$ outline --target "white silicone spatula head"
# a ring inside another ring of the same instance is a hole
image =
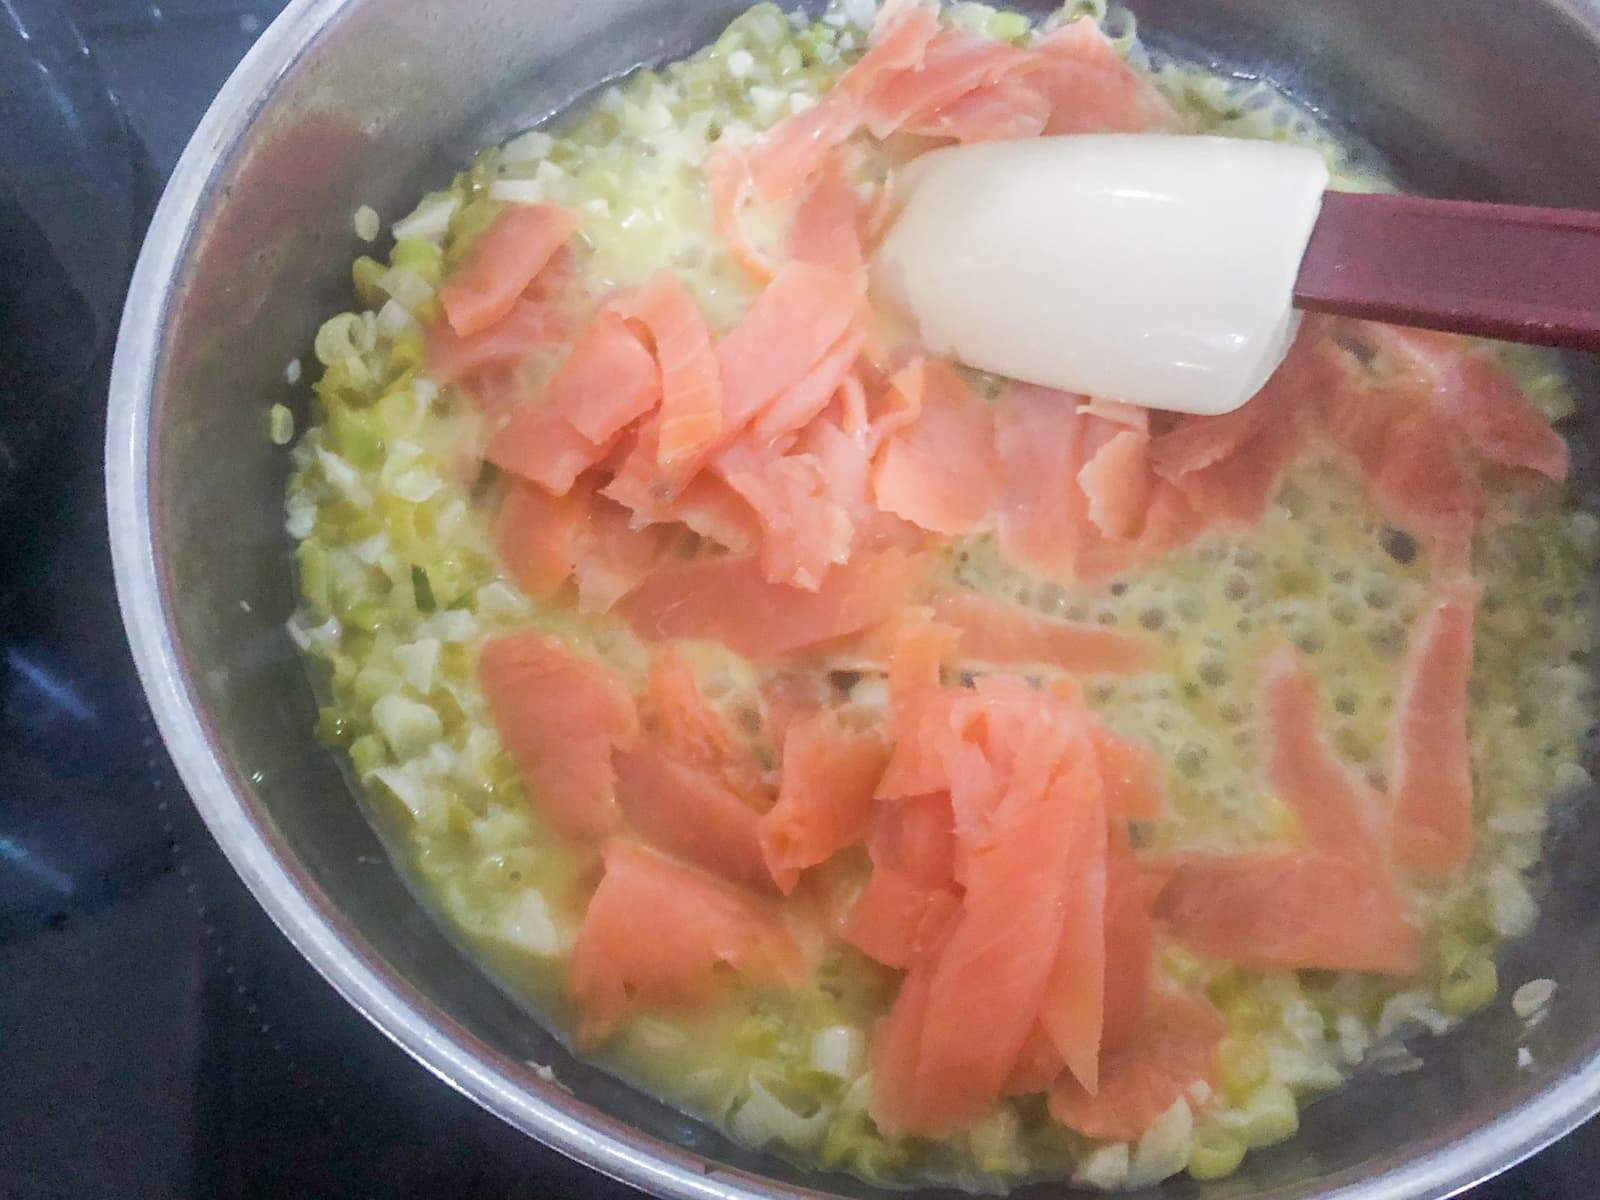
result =
[[[987,143],[936,150],[917,159],[898,181],[903,205],[873,260],[874,292],[908,317],[924,346],[975,367],[1026,381],[1152,408],[1207,414],[1226,412],[1244,403],[1275,369],[1292,338],[1296,321],[1292,298],[1296,275],[1328,181],[1327,168],[1316,152],[1280,144],[1209,137],[1150,135],[1089,135]]]

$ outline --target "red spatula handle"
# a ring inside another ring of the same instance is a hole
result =
[[[1295,304],[1302,309],[1528,343],[1600,351],[1600,212],[1329,191],[1326,195],[1295,285]]]

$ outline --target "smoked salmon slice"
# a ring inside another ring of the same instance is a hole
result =
[[[645,707],[651,737],[675,759],[715,772],[734,793],[751,800],[758,809],[767,807],[761,780],[764,770],[752,747],[738,736],[726,718],[708,703],[687,660],[670,646],[654,654],[646,684]]]
[[[1471,351],[1460,339],[1348,321],[1338,326],[1339,342],[1352,345],[1372,360],[1369,367],[1341,344],[1324,352],[1336,384],[1325,389],[1320,415],[1324,432],[1361,470],[1376,501],[1396,523],[1438,540],[1460,540],[1482,518],[1488,506],[1480,478],[1485,463],[1527,471],[1560,480],[1567,471],[1567,448],[1485,352]]]
[[[1228,413],[1206,416],[1181,414],[1172,416],[1166,426],[1153,437],[1149,458],[1156,473],[1174,484],[1243,453],[1246,446],[1271,424],[1290,421],[1315,410],[1317,400],[1339,383],[1344,373],[1340,355],[1328,341],[1328,326],[1315,317],[1305,320],[1286,357],[1261,390],[1240,407]]]
[[[954,855],[953,813],[947,794],[939,793],[894,800],[879,804],[872,815],[867,850],[874,866],[866,886],[847,915],[840,936],[876,961],[898,969],[908,968],[937,933],[945,929],[961,903],[953,885]]]
[[[573,212],[548,204],[529,205],[513,204],[502,210],[472,245],[464,261],[454,270],[439,291],[439,300],[453,332],[464,339],[487,329],[511,312],[518,298],[575,231],[580,223]]]
[[[1267,774],[1274,789],[1298,815],[1306,850],[1188,861],[1178,864],[1161,898],[1160,915],[1173,935],[1197,949],[1239,962],[1262,966],[1411,973],[1418,967],[1419,937],[1389,871],[1386,842],[1373,794],[1344,767],[1324,738],[1314,679],[1293,650],[1283,646],[1269,656],[1262,671],[1261,704],[1267,727]]]
[[[1235,411],[1214,416],[1178,416],[1152,439],[1149,458],[1156,474],[1180,490],[1191,508],[1209,521],[1249,525],[1259,521],[1276,493],[1279,479],[1304,446],[1307,422],[1322,396],[1338,387],[1322,323],[1307,321],[1283,362],[1257,394]]]
[[[1071,819],[1065,831],[1065,887],[1057,942],[1038,1017],[1071,1074],[1092,1094],[1098,1087],[1100,1049],[1105,1017],[1108,934],[1106,918],[1108,845],[1106,804],[1098,756],[1090,751],[1074,763],[1060,785],[1072,789]]]
[[[865,96],[862,105],[865,124],[873,136],[882,140],[914,120],[921,123],[980,88],[998,83],[1013,72],[1033,68],[1034,56],[999,40],[958,31],[942,31],[931,38],[917,66],[882,74]]]
[[[427,329],[424,365],[427,376],[441,385],[455,383],[486,369],[516,363],[536,349],[557,345],[571,335],[570,322],[562,310],[552,303],[523,297],[516,300],[507,315],[485,329],[468,337],[459,336],[446,321],[435,322]]]
[[[928,888],[947,886],[953,879],[955,859],[954,818],[949,796],[943,792],[896,800],[880,805],[872,819],[868,847],[873,863],[899,872],[916,884]]]
[[[872,1032],[869,1050],[871,1069],[870,1115],[881,1130],[891,1134],[934,1126],[919,1080],[922,1059],[922,1042],[933,997],[940,950],[949,939],[959,919],[959,903],[954,901],[943,909],[943,921],[935,921],[919,945],[889,1011]]]
[[[1126,429],[1114,433],[1084,464],[1078,473],[1077,482],[1086,499],[1086,516],[1105,538],[1117,539],[1135,537],[1143,523],[1153,485],[1148,459],[1149,437],[1143,432]]]
[[[842,76],[838,89],[858,101],[865,98],[886,75],[915,68],[923,61],[928,47],[938,32],[937,17],[929,9],[911,0],[885,0],[875,20],[868,51]]]
[[[856,326],[842,334],[812,367],[782,390],[755,420],[752,429],[757,445],[770,444],[805,427],[826,408],[854,367],[866,340],[864,331]]]
[[[1198,1082],[1214,1084],[1216,1050],[1225,1029],[1221,1020],[1207,1003],[1179,994],[1163,994],[1157,997],[1136,1036],[1129,1039],[1122,1048],[1107,1054],[1102,1064],[1098,1090],[1092,1094],[1071,1076],[1063,1076],[1049,1096],[1049,1110],[1058,1122],[1087,1137],[1110,1142],[1133,1142],[1179,1099],[1189,1097],[1191,1086]]]
[[[1281,417],[1267,423],[1234,454],[1223,460],[1186,474],[1175,483],[1192,509],[1211,521],[1249,526],[1261,521],[1277,492],[1280,478],[1302,447],[1304,438],[1299,422]]]
[[[910,523],[879,508],[871,495],[871,455],[876,440],[865,420],[856,425],[855,432],[847,432],[834,410],[851,390],[862,391],[856,377],[847,374],[836,393],[834,405],[800,432],[795,451],[816,457],[828,481],[832,497],[847,513],[854,533],[853,549],[879,550],[894,546],[910,552],[922,548],[926,540],[922,531]]]
[[[879,410],[871,421],[872,429],[883,438],[913,424],[920,415],[926,386],[927,357],[919,355],[913,358],[897,370],[886,380],[879,403]]]
[[[593,444],[603,445],[658,403],[661,394],[654,360],[618,314],[602,309],[587,327],[548,385],[545,404],[564,416],[574,429]]]
[[[631,1011],[639,1007],[703,1005],[713,999],[722,985],[719,968],[729,967],[757,986],[798,987],[809,973],[804,955],[772,906],[698,871],[626,841],[612,841],[604,850],[604,874],[588,908],[570,960],[566,988],[578,1012],[578,1040],[592,1046],[610,1035]]]
[[[867,627],[886,619],[900,608],[924,570],[922,559],[891,548],[878,554],[859,554],[829,572],[816,592],[769,582],[756,558],[726,557],[661,568],[619,603],[618,609],[640,637],[653,641],[679,637],[717,640],[746,657],[766,661]]]
[[[620,678],[596,661],[573,651],[552,635],[521,631],[489,639],[479,653],[478,680],[500,737],[528,786],[531,802],[562,834],[575,839],[595,839],[615,831],[620,822],[615,800],[612,750],[632,746],[638,734],[638,719],[632,695]]]
[[[573,570],[577,583],[577,606],[580,612],[606,612],[643,581],[668,552],[671,541],[670,530],[657,526],[634,528],[627,510],[604,497],[594,496],[589,499],[584,521],[575,538]],[[569,496],[578,494],[581,483]]]
[[[933,931],[946,929],[959,910],[960,900],[954,888],[922,886],[901,872],[889,867],[875,867],[839,931],[842,938],[875,961],[895,969],[908,969],[933,939]]]
[[[710,333],[700,310],[678,277],[669,270],[658,271],[636,294],[614,302],[612,308],[623,317],[642,326],[651,345],[659,375],[660,415],[656,430],[657,464],[665,468],[702,450],[717,438],[722,428],[722,386]],[[580,430],[592,437],[598,436],[579,425]]]
[[[848,513],[832,496],[830,483],[817,459],[803,453],[763,461],[754,454],[737,470],[718,464],[728,486],[749,504],[761,527],[760,554],[764,575],[768,581],[816,592],[829,570],[849,557],[854,532]]]
[[[1313,851],[1191,861],[1176,866],[1159,902],[1158,915],[1169,934],[1196,950],[1238,963],[1271,969],[1308,969],[1369,971],[1408,976],[1420,967],[1420,938],[1387,877],[1370,864],[1327,852]]]
[[[1111,817],[1123,820],[1154,821],[1165,815],[1165,803],[1161,781],[1161,767],[1154,754],[1146,747],[1128,738],[1112,734],[1102,726],[1097,726],[1091,734],[1094,744],[1106,797],[1107,812]]]
[[[1367,476],[1374,497],[1398,522],[1433,537],[1456,537],[1463,528],[1471,529],[1484,513],[1486,505],[1482,490],[1462,445],[1444,419],[1431,410],[1424,409],[1396,419],[1387,429],[1379,456],[1373,460]]]
[[[782,391],[804,377],[825,356],[859,317],[864,295],[860,276],[811,263],[786,262],[717,347],[724,397],[724,434],[731,437],[757,417]]]
[[[1048,123],[1052,108],[1049,98],[1030,84],[1026,79],[1009,76],[980,86],[933,111],[919,113],[906,120],[899,129],[904,133],[950,139],[966,144],[984,141],[1035,137],[1042,133]]]
[[[1003,1095],[1024,1095],[1047,1092],[1066,1069],[1066,1065],[1044,1025],[1036,1025],[1030,1033],[1002,1090]]]
[[[841,849],[859,842],[866,835],[875,790],[889,755],[880,735],[873,730],[858,731],[845,728],[836,714],[825,710],[790,726],[783,747],[781,784],[777,803],[761,818],[759,834],[762,851],[772,878],[785,893],[792,891],[802,870],[821,863]]]
[[[791,387],[799,391],[818,382],[813,370],[841,347],[841,338],[858,323],[864,300],[864,278],[809,263],[791,262],[784,265],[715,349],[723,393],[719,435],[695,453],[681,456],[668,468],[660,468],[660,432],[655,422],[645,422],[635,446],[605,494],[635,510],[641,520],[657,519],[654,515],[670,505],[718,451],[724,450],[775,401],[789,413],[825,403],[831,387],[816,401],[784,395]],[[758,445],[745,447],[756,452],[764,449]]]
[[[880,798],[896,798],[945,791],[947,776],[942,757],[940,736],[951,718],[952,695],[939,687],[942,664],[952,658],[960,635],[953,627],[934,620],[931,609],[913,609],[901,614],[894,626],[888,677],[894,750],[877,791]]]
[[[762,728],[768,745],[780,753],[789,728],[795,723],[820,711],[828,700],[828,690],[822,681],[809,671],[777,672],[764,679],[759,687],[762,716]]]
[[[888,438],[874,463],[872,481],[878,506],[935,534],[958,535],[969,531],[992,511],[1000,488],[999,465],[994,448],[994,426],[988,410],[971,392],[952,367],[933,359],[924,366],[921,406],[917,419]]]
[[[770,257],[755,246],[744,226],[743,213],[749,201],[753,185],[750,167],[745,157],[731,146],[718,142],[712,146],[705,163],[707,193],[714,229],[725,245],[731,258],[754,282],[765,283],[772,278],[776,267]]]
[[[575,488],[565,496],[555,497],[533,485],[514,479],[509,482],[495,520],[494,533],[496,549],[516,583],[530,597],[544,600],[556,592],[572,575],[577,560],[580,535],[589,514],[590,498],[585,488]]]
[[[1394,791],[1394,855],[1402,867],[1430,879],[1450,878],[1466,868],[1474,850],[1471,751],[1467,728],[1467,688],[1472,668],[1474,615],[1481,587],[1465,578],[1442,585],[1436,592],[1416,629],[1406,660],[1394,720],[1389,777]]]
[[[1106,1055],[1120,1051],[1135,1035],[1151,1005],[1155,942],[1155,906],[1170,880],[1166,873],[1148,868],[1137,860],[1123,838],[1113,829],[1109,836],[1105,902],[1104,1016],[1101,1047],[1102,1063]]]
[[[1533,471],[1558,484],[1566,479],[1570,465],[1568,444],[1548,423],[1506,373],[1483,352],[1465,355],[1453,386],[1447,389],[1443,398],[1447,408],[1459,414],[1470,442],[1482,457],[1501,466]]]
[[[750,505],[713,472],[700,471],[684,482],[673,472],[663,473],[658,463],[656,418],[650,417],[640,424],[620,453],[622,458],[611,480],[601,490],[601,494],[631,511],[634,525],[681,523],[696,533],[738,554],[753,553],[760,541],[760,525]]]
[[[1466,439],[1481,458],[1502,466],[1533,471],[1559,483],[1566,478],[1570,457],[1565,441],[1549,425],[1488,351],[1476,349],[1459,336],[1362,322],[1357,326],[1359,339],[1391,359],[1393,367],[1426,382],[1440,408],[1458,423]]]
[[[1121,133],[1179,130],[1183,120],[1157,89],[1126,62],[1091,18],[1081,16],[1039,40],[1034,47],[1037,64],[1030,73],[1028,81],[1051,101],[1051,117],[1045,129],[1046,134]]]
[[[853,272],[862,268],[865,212],[861,199],[847,177],[839,155],[835,154],[826,161],[797,207],[789,239],[789,252],[792,259],[829,267],[844,272]]]
[[[1007,556],[1058,582],[1073,582],[1087,518],[1087,504],[1076,478],[1082,466],[1081,445],[1086,419],[1075,410],[1081,397],[1038,386],[1013,384],[1002,398],[996,416],[996,442],[1001,468],[1002,485],[997,514],[999,541]]]
[[[874,1071],[870,1113],[883,1130],[941,1136],[983,1115],[999,1097],[1038,1018],[1062,932],[1076,811],[1084,802],[1082,772],[1093,773],[1092,751],[1083,739],[1075,762],[1064,762],[1056,777],[1013,768],[1006,793],[987,811],[981,827],[965,831],[958,805],[955,838],[967,844],[964,894],[959,917],[938,954],[921,1004],[904,1002],[923,968],[914,967],[876,1037],[894,1047],[904,1039],[917,1047],[911,1070]],[[899,1028],[919,1023],[920,1032]]]
[[[759,836],[760,812],[707,770],[674,759],[651,739],[633,749],[615,754],[616,800],[628,824],[653,846],[724,879],[756,891],[774,891],[774,883],[763,856]]]
[[[1302,658],[1287,646],[1280,646],[1266,658],[1261,673],[1260,696],[1266,726],[1268,778],[1277,794],[1296,812],[1307,847],[1369,863],[1381,857],[1382,846],[1376,796],[1342,764],[1323,734],[1324,724],[1315,679]]]
[[[1079,675],[1134,673],[1151,669],[1157,660],[1156,650],[1147,639],[1098,625],[1047,618],[1022,606],[964,591],[944,591],[934,596],[931,603],[935,618],[959,631],[963,657],[1000,665],[1041,664]]]
[[[795,195],[834,149],[850,138],[862,124],[861,103],[883,76],[918,65],[938,27],[935,14],[915,4],[887,4],[875,20],[869,48],[816,105],[784,121],[758,138],[747,153],[749,185],[763,198],[772,202]]]
[[[505,421],[490,439],[485,451],[486,460],[506,471],[535,483],[554,495],[565,495],[583,472],[599,463],[607,456],[616,440],[595,444],[577,431],[565,417],[542,402],[525,399],[512,409]]]
[[[852,136],[861,125],[858,106],[848,93],[837,87],[810,108],[787,119],[764,134],[751,145],[745,157],[746,186],[762,199],[770,202],[785,199],[797,193],[822,165],[828,155]]]

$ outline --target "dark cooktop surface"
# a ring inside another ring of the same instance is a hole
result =
[[[619,1197],[636,1195],[526,1140],[435,1080],[350,1009],[288,946],[234,877],[189,805],[159,741],[125,647],[111,579],[101,478],[104,397],[111,342],[137,243],[163,181],[212,94],[281,4],[273,0],[0,0],[0,461],[0,1196],[129,1199],[148,1197]],[[1600,1189],[1600,1125],[1592,1125],[1473,1195],[1478,1200],[1586,1200]]]

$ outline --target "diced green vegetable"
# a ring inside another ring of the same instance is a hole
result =
[[[411,576],[416,607],[419,612],[428,613],[435,611],[437,607],[427,571],[422,566],[412,565]]]
[[[1483,1008],[1493,1001],[1498,991],[1498,977],[1494,961],[1479,951],[1465,956],[1440,980],[1439,991],[1440,1005],[1446,1012],[1456,1016],[1462,1016]]]
[[[351,744],[349,752],[352,764],[358,776],[363,778],[388,761],[387,751],[381,738],[369,734],[358,738]]]
[[[352,265],[352,281],[357,298],[364,307],[374,310],[382,306],[385,297],[377,282],[385,270],[383,265],[372,257],[363,255],[357,258]]]

